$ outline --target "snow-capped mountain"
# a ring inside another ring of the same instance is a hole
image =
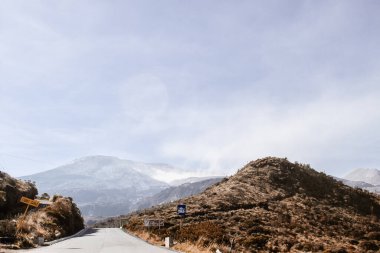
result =
[[[366,169],[360,168],[362,169],[358,169],[354,170],[343,178],[351,181],[362,181],[376,186],[380,185],[380,170],[376,169]]]
[[[335,179],[344,183],[344,184],[354,188],[356,187],[360,188],[365,189],[365,188],[374,187],[374,185],[361,181],[351,181],[346,179],[338,178],[334,177]]]
[[[170,186],[164,182],[155,179],[146,173],[152,173],[157,165],[131,161],[108,156],[91,156],[78,159],[69,164],[47,171],[27,176],[22,177],[22,179],[35,181],[40,193],[59,194],[72,197],[78,205],[84,216],[111,216],[129,212],[133,209],[133,205],[143,198],[154,194]],[[166,169],[164,165],[160,165],[157,169],[161,171]]]
[[[375,193],[380,194],[380,171],[375,169],[358,169],[351,172],[346,176],[343,178],[339,178],[335,177],[336,180],[340,181],[349,186],[355,188],[357,187]]]

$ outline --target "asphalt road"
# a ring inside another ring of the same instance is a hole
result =
[[[153,246],[143,241],[125,233],[121,229],[115,228],[107,228],[103,229],[93,229],[88,233],[82,236],[69,239],[49,246],[28,250],[20,250],[16,252],[45,253],[64,253],[68,252],[73,253],[145,253],[163,253],[174,252],[164,248]]]

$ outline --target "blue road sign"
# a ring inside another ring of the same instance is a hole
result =
[[[182,204],[178,205],[177,206],[177,211],[178,215],[185,216],[186,214],[186,205]]]

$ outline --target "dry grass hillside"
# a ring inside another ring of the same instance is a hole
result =
[[[165,236],[173,237],[176,242],[175,248],[188,252],[214,252],[217,248],[224,252],[260,252],[378,252],[380,248],[380,200],[378,196],[362,190],[349,187],[324,174],[311,169],[309,165],[290,162],[286,159],[269,157],[251,162],[231,177],[207,189],[202,193],[179,201],[134,213],[128,216],[127,230],[144,238],[161,244]],[[164,228],[144,230],[143,223],[144,218],[162,218],[165,222]],[[176,213],[176,206],[180,203],[187,204],[188,213],[186,217],[181,220]]]
[[[45,241],[50,241],[74,234],[84,228],[83,219],[75,203],[73,203],[71,198],[67,197],[56,196],[53,200],[52,204],[46,207],[38,209],[33,212],[30,212],[22,223],[19,222],[20,228],[20,232],[17,236],[18,244],[22,247],[34,247],[38,237],[43,237]]]
[[[38,192],[34,184],[30,182],[27,182],[13,178],[6,173],[0,171],[0,220],[13,216],[15,214],[22,212],[25,207],[25,205],[19,202],[20,198],[23,196],[34,199]]]
[[[71,235],[78,231],[84,227],[83,220],[80,212],[75,203],[73,203],[71,198],[58,196],[53,197],[50,205],[43,207],[30,207],[24,221],[22,214],[25,211],[26,205],[19,202],[22,196],[27,197],[31,199],[35,199],[38,192],[33,183],[13,178],[6,173],[0,172],[0,248],[26,248],[36,246],[38,237],[44,237],[45,241],[49,241],[66,236]]]

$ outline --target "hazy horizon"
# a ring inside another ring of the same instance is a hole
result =
[[[254,159],[243,164],[239,167],[232,169],[230,173],[222,174],[209,174],[208,171],[201,168],[194,168],[193,170],[190,168],[187,169],[178,167],[174,164],[171,164],[163,162],[152,162],[136,161],[125,158],[118,157],[109,155],[92,155],[81,157],[76,158],[68,161],[56,167],[31,173],[32,174],[10,175],[18,178],[30,176],[35,174],[42,173],[53,170],[61,168],[84,159],[96,157],[107,157],[116,158],[121,160],[153,165],[168,165],[177,171],[172,170],[165,172],[163,170],[159,170],[151,175],[149,171],[142,171],[143,174],[146,174],[155,179],[161,181],[168,183],[178,180],[194,177],[210,177],[231,176],[244,166],[249,162],[256,160]],[[361,169],[371,169],[379,170],[376,168],[359,168],[359,167],[348,171],[341,175],[335,175],[327,173],[327,174],[338,177],[342,178],[347,175],[354,171]],[[312,168],[322,172],[326,172],[327,171],[316,168],[313,168],[311,164]],[[294,161],[290,160],[290,162],[296,162],[305,163],[300,161]],[[257,159],[265,158],[263,157],[258,157]],[[0,169],[8,173],[7,170]]]
[[[134,161],[167,163],[180,168],[210,175],[230,175],[249,161],[268,156],[286,157],[291,161],[307,163],[317,170],[341,177],[356,168],[380,168],[380,109],[380,47],[380,14],[380,2],[368,0],[360,1],[221,1],[87,1],[7,1],[2,1],[0,16],[0,168],[13,176],[28,175],[54,168],[81,157],[100,154],[113,156]]]

